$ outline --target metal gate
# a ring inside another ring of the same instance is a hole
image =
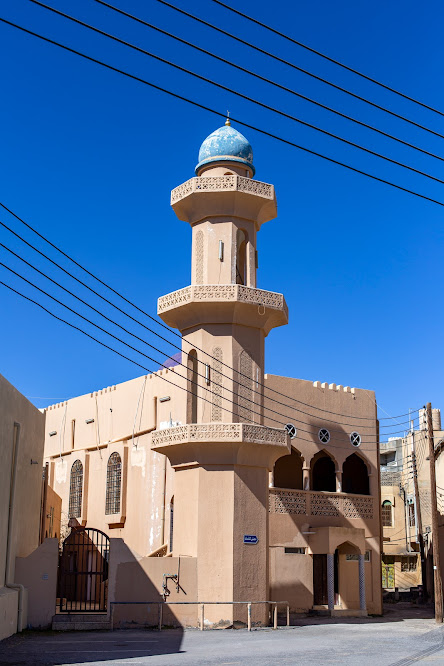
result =
[[[64,541],[59,563],[58,592],[60,612],[80,613],[91,612],[106,612],[107,606],[109,545],[109,537],[98,529],[75,527]]]

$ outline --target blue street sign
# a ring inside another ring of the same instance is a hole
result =
[[[256,545],[258,542],[259,541],[257,536],[255,535],[244,535],[243,540],[244,544],[251,544]]]

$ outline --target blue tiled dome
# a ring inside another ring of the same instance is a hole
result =
[[[199,151],[199,162],[196,168],[196,174],[202,166],[215,162],[237,162],[243,164],[251,169],[254,176],[255,170],[253,163],[253,151],[251,145],[243,135],[229,125],[225,124],[208,136],[202,144]]]

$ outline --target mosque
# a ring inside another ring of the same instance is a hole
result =
[[[149,602],[168,600],[171,617],[181,625],[225,626],[248,619],[246,602],[250,602],[252,623],[267,624],[271,601],[288,601],[291,612],[317,612],[356,616],[382,613],[379,436],[374,392],[341,385],[265,374],[264,343],[272,329],[289,323],[284,295],[257,288],[257,235],[263,225],[277,216],[274,186],[254,179],[253,151],[247,139],[227,122],[202,142],[195,176],[171,191],[171,204],[179,220],[190,224],[192,233],[191,284],[158,299],[158,314],[165,324],[179,331],[178,351],[156,372],[46,408],[44,458],[47,488],[61,498],[62,534],[66,536],[60,561],[57,594],[57,616],[78,611],[112,611],[113,627],[130,622],[148,623]]]

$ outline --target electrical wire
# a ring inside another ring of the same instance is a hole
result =
[[[133,20],[140,24],[168,37],[212,58],[229,66],[245,73],[274,87],[284,91],[343,118],[377,133],[392,140],[424,154],[444,162],[444,158],[436,154],[419,147],[371,125],[330,107],[288,87],[235,63],[174,34],[158,27],[103,0],[92,0],[95,2],[117,13]],[[30,0],[36,4],[47,8],[47,5],[36,0]]]
[[[391,115],[440,138],[444,138],[444,135],[428,128],[397,113],[348,90],[298,66],[293,63],[267,51],[259,47],[192,14],[171,4],[165,0],[155,0],[161,4],[167,6],[175,11],[180,13],[236,41],[257,51],[310,77],[351,96]]]
[[[80,52],[73,49],[41,35],[9,21],[3,18],[0,18],[0,22],[1,21],[6,24],[16,28],[26,33],[36,37],[70,52],[80,56],[88,60],[105,67],[111,70],[138,81],[156,89],[171,95],[177,98],[190,103],[198,107],[211,112],[219,116],[225,117],[225,115],[210,108],[188,99],[184,97],[160,87],[136,76],[124,71],[114,67]],[[442,202],[439,202],[414,192],[407,189],[384,180],[361,171],[343,164],[332,159],[305,148],[300,148],[310,153],[320,156],[328,160],[351,169],[358,172],[368,176],[376,180],[393,186],[403,191],[405,191],[420,197],[438,204],[439,205],[444,205]],[[294,145],[296,147],[300,147],[295,144],[272,134],[263,130],[261,130],[251,125],[244,123],[241,121],[236,121],[243,125],[260,132],[271,137],[284,142],[290,145]],[[271,388],[265,386],[268,390],[272,390],[276,393],[280,393]],[[4,206],[3,207],[15,216],[15,214]],[[161,322],[158,322],[152,318],[157,323],[162,326]],[[301,404],[306,404],[299,401],[293,399]],[[23,223],[28,227],[27,223]],[[111,289],[108,285],[104,285]],[[311,405],[307,405],[308,407],[312,407]],[[171,330],[166,327],[163,327],[169,330]],[[335,413],[334,411],[329,413]],[[359,418],[358,416],[353,418]],[[319,408],[313,408],[316,409],[321,409]],[[392,418],[397,418],[395,417],[389,417]],[[119,294],[119,296],[124,297]],[[283,397],[288,397],[287,395]],[[64,252],[65,256],[67,256]],[[208,355],[206,351],[205,353]]]
[[[130,335],[163,355],[168,355],[168,352],[159,349],[133,333],[105,315],[90,304],[65,287],[19,255],[1,242],[0,246],[12,254],[18,259],[24,263],[57,286],[62,289],[101,316],[109,322],[117,326]],[[110,301],[91,288],[78,278],[37,248],[0,220],[0,224],[17,238],[65,273],[70,277],[112,306],[117,307]],[[157,335],[151,328],[147,327],[138,320],[132,317],[119,308],[118,310],[149,331]],[[281,413],[268,407],[264,407],[267,411],[271,411],[287,420],[293,417]],[[249,387],[226,375],[221,372],[222,376],[249,390]],[[317,429],[318,426],[308,424],[303,420],[292,418],[297,422],[308,426]],[[290,405],[286,405],[272,398],[267,398],[277,403],[286,408],[293,409]],[[323,416],[322,420],[338,424],[338,422]],[[158,336],[163,340],[180,350],[180,347],[176,346],[172,343],[167,341],[163,336]],[[295,410],[308,416],[314,416],[300,410]],[[202,373],[196,373],[201,377],[206,378]],[[394,424],[389,424],[385,427],[393,427]],[[385,436],[397,433],[385,433]],[[186,367],[181,361],[180,366]],[[248,402],[253,402],[247,398]],[[339,431],[341,435],[344,431]],[[346,423],[340,425],[347,425]]]
[[[112,324],[116,326],[141,342],[164,356],[168,356],[168,352],[161,350],[122,326],[86,301],[65,287],[19,255],[7,246],[0,242],[0,246],[31,268],[76,299],[91,309]],[[1,225],[29,247],[35,251],[80,284],[102,299],[113,307],[117,307],[113,303],[96,292],[78,278],[33,245],[0,220]],[[272,412],[286,419],[293,418],[297,423],[301,423],[317,430],[318,426],[308,424],[304,421],[281,413],[268,407],[263,408]],[[146,329],[157,335],[154,331],[119,308],[116,308],[121,312]],[[235,379],[221,373],[221,375],[236,384],[250,390],[250,387],[246,386]],[[267,398],[289,409],[295,409],[290,406],[280,402],[272,398]],[[180,350],[181,349],[161,336],[157,336],[170,344]],[[336,421],[323,417],[323,421],[327,421],[335,423],[339,425]],[[300,410],[295,410],[312,417],[314,416]],[[205,379],[205,375],[198,372],[199,376]],[[339,432],[344,435],[343,431],[336,431],[332,430],[332,432]],[[158,360],[149,358],[158,364]],[[255,403],[251,399],[245,398],[250,402]],[[181,361],[180,366],[186,367]],[[218,385],[223,389],[223,385]],[[385,433],[389,435],[394,433]]]
[[[416,168],[394,159],[356,143],[295,116],[274,107],[224,85],[208,77],[204,76],[124,40],[91,25],[87,23],[36,0],[28,0],[50,11],[90,30],[158,61],[186,74],[229,93],[267,110],[277,114],[285,118],[321,133],[327,136],[366,153],[439,183],[444,185],[444,180],[429,173]]]
[[[331,57],[311,47],[260,21],[238,10],[219,0],[212,0],[217,4],[242,17],[256,24],[281,37],[292,43],[301,47],[306,50],[319,56],[328,61],[333,63],[346,70],[399,96],[422,107],[442,116],[444,116],[443,112],[437,109],[399,91]]]
[[[158,349],[105,315],[84,300],[44,273],[2,243],[0,245],[18,259],[60,288],[100,315],[106,320],[155,350],[159,353],[166,355],[163,351]],[[0,265],[45,295],[108,335],[137,353],[142,355],[155,363],[159,363],[158,359],[149,356],[90,320],[71,308],[6,265],[0,261]],[[284,421],[288,420],[288,416],[265,406],[262,408],[284,418]],[[319,430],[319,425],[312,425],[299,419],[294,420],[315,430]],[[266,414],[266,418],[278,423],[281,427],[286,424]],[[374,437],[369,440],[365,439],[366,435],[361,436],[361,442],[365,444],[374,442]],[[238,407],[237,403],[222,395],[218,396],[227,401],[235,407]],[[346,435],[345,431],[331,429],[330,432],[344,436]],[[311,431],[299,426],[298,430],[313,436]],[[261,408],[255,401],[245,396],[244,399],[250,403]],[[252,409],[252,413],[260,417],[262,412],[257,412]],[[205,375],[197,372],[196,374],[205,380]],[[205,389],[212,395],[218,395],[211,390]],[[190,381],[197,387],[200,387],[196,381]],[[224,389],[223,384],[215,384],[222,389]],[[185,365],[181,363],[179,364],[186,369]]]
[[[102,341],[88,333],[81,328],[60,317],[38,302],[20,292],[11,286],[0,280],[0,284],[26,300],[36,305],[48,314],[63,323],[80,332],[94,341],[128,361],[141,368],[147,372],[156,376],[179,389],[184,391],[205,402],[212,404],[209,400],[200,396],[186,388],[179,385],[160,374],[156,373],[152,370],[108,345]],[[59,301],[61,305],[86,321],[99,328],[101,328]],[[334,444],[329,442],[327,446],[334,448],[349,449],[351,448]],[[30,282],[11,269],[3,264],[0,264],[28,283]],[[306,441],[310,443],[314,443],[312,439],[309,439],[299,436],[298,440]],[[245,416],[241,417],[246,421],[258,425],[255,421]],[[38,287],[33,286],[37,289],[51,298],[56,301],[56,299],[48,294]],[[120,340],[102,328],[101,330],[117,340]],[[223,411],[232,411],[222,407]],[[372,450],[369,446],[365,450]]]
[[[41,35],[24,27],[0,17],[0,21],[25,33],[36,37],[42,40],[104,67],[138,82],[176,98],[191,104],[196,107],[214,114],[225,118],[225,114],[217,111],[207,106],[141,78],[135,75],[90,56],[47,37]],[[385,184],[412,195],[440,206],[444,208],[444,202],[438,200],[374,175],[335,159],[267,131],[256,127],[253,125],[232,117],[232,120],[243,126],[253,130],[287,145],[294,147],[307,153],[321,158],[331,163],[341,166],[361,175],[368,177],[378,182]],[[156,0],[160,2],[164,0]]]

